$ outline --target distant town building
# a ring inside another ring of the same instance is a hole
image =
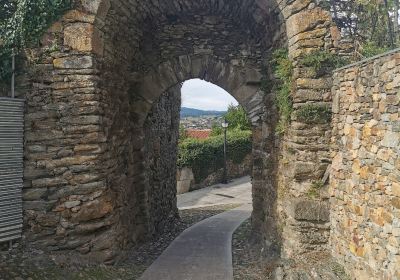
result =
[[[191,129],[202,130],[211,129],[213,124],[216,123],[221,123],[223,117],[219,116],[199,116],[197,117],[187,117],[181,118],[180,124],[186,129]]]

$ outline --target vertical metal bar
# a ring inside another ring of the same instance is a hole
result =
[[[14,98],[15,98],[15,55],[13,51],[12,56],[12,70],[11,87],[11,97]]]
[[[227,149],[227,129],[228,128],[224,127],[224,162],[223,179],[223,183],[226,184],[227,184],[227,155],[226,157]],[[226,124],[226,121],[225,122]]]

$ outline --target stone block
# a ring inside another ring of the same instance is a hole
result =
[[[296,180],[301,181],[309,178],[313,176],[313,174],[315,171],[315,164],[310,162],[296,162],[294,165],[293,170],[294,168],[294,176]]]
[[[104,46],[103,41],[101,37],[101,32],[95,28],[92,24],[88,23],[73,23],[66,26],[64,30],[64,44],[70,47],[75,50],[83,52],[93,52],[102,55]]]
[[[34,188],[32,189],[28,189],[23,192],[23,200],[26,201],[37,201],[45,197],[48,191],[47,188]]]
[[[383,138],[382,144],[384,147],[393,148],[398,147],[400,140],[400,133],[396,132],[388,131],[386,131],[384,135],[384,140]]]
[[[91,14],[89,14],[76,10],[70,10],[63,16],[63,20],[67,22],[77,22],[94,23],[95,19],[95,16]]]
[[[186,167],[179,170],[178,169],[177,176],[177,194],[181,194],[186,193],[190,191],[191,187],[194,183],[194,176],[192,170],[189,168]]]
[[[398,182],[392,182],[392,193],[393,195],[399,197],[400,199],[400,183]]]
[[[72,221],[77,222],[81,222],[93,220],[98,219],[103,217],[109,213],[113,210],[113,207],[111,203],[103,198],[102,199],[98,199],[93,201],[90,201],[86,203],[81,205],[80,211],[72,216]]]
[[[68,57],[57,58],[53,60],[53,64],[56,69],[83,69],[92,68],[93,66],[93,58],[90,56],[66,56]]]
[[[308,32],[308,31],[312,32],[318,24],[330,23],[330,16],[328,12],[320,8],[314,8],[316,9],[307,10],[307,9],[293,15],[288,18],[286,23],[287,33],[288,38],[290,39],[294,36],[304,32]]]
[[[323,201],[319,201],[307,199],[294,199],[287,203],[287,212],[296,220],[300,221],[321,222],[329,222],[330,212],[330,206],[328,202]]]

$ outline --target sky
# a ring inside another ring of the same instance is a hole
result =
[[[182,87],[181,91],[182,97],[182,107],[195,108],[193,109],[210,110],[225,111],[230,104],[238,105],[237,101],[227,92],[223,89],[211,83],[198,79],[193,79],[185,82]]]

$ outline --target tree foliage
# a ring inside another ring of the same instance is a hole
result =
[[[244,108],[240,105],[236,106],[232,104],[230,105],[229,105],[228,109],[225,115],[223,116],[229,125],[228,128],[229,131],[236,130],[242,131],[246,131],[251,130],[251,124],[246,112]],[[220,123],[214,123],[212,127],[212,135],[214,136],[219,135],[223,133],[223,130]]]
[[[345,36],[352,38],[357,45],[359,54],[365,57],[371,56],[399,46],[400,41],[399,24],[399,0],[326,0],[325,3],[331,10],[335,22]]]
[[[251,124],[247,116],[247,114],[245,110],[242,106],[238,105],[239,106],[230,105],[227,112],[224,116],[229,125],[228,129],[233,130],[233,129],[244,130],[251,130]]]

